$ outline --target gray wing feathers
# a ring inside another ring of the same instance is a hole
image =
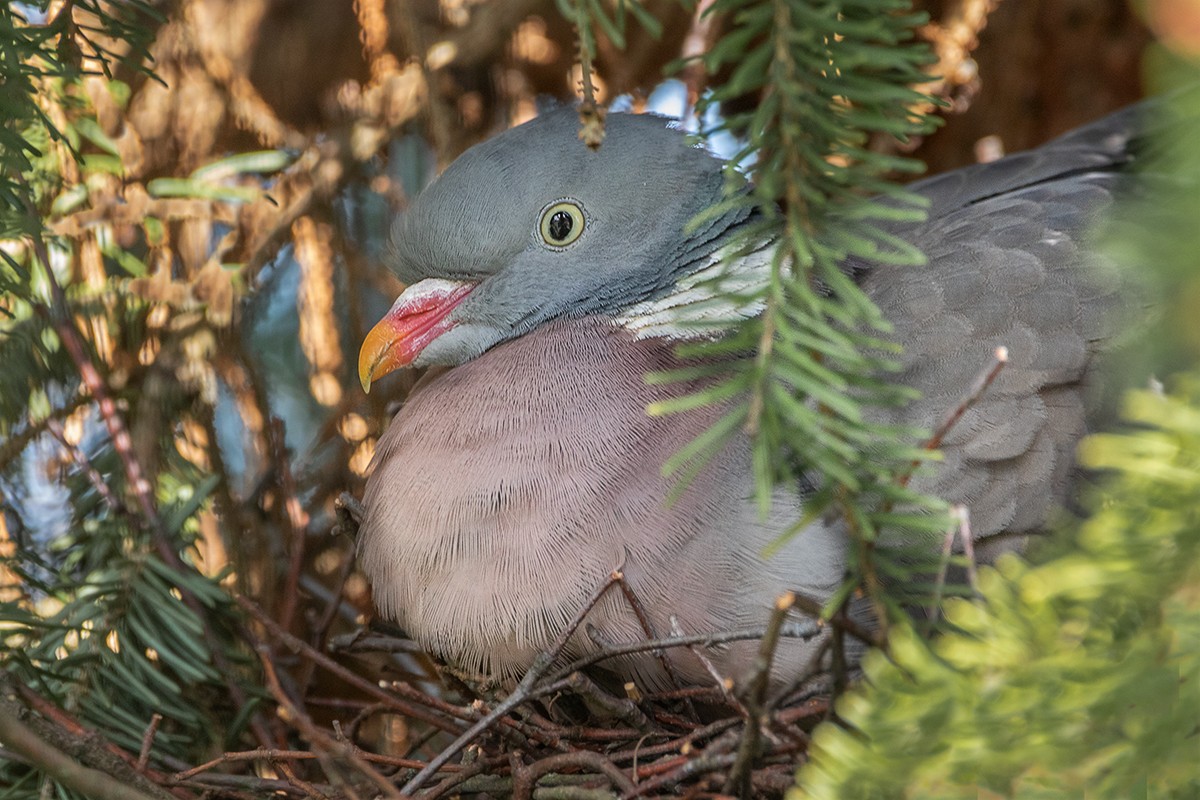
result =
[[[960,401],[1001,344],[1009,349],[1009,362],[979,402],[971,407],[943,440],[944,463],[916,479],[917,488],[969,508],[974,537],[1021,536],[1045,527],[1053,510],[1067,501],[1074,474],[1074,450],[1079,438],[1094,424],[1088,394],[1094,389],[1096,361],[1124,318],[1119,309],[1129,303],[1125,288],[1086,246],[1086,238],[1120,186],[1138,111],[1134,109],[1078,131],[1039,150],[915,184],[912,188],[931,201],[928,221],[900,233],[925,251],[929,262],[922,267],[868,269],[859,274],[862,285],[894,325],[893,338],[906,348],[898,380],[923,392],[920,401],[887,419],[935,428]]]

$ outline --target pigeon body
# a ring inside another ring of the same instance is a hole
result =
[[[846,536],[834,519],[818,519],[767,559],[763,550],[803,515],[803,490],[780,491],[766,520],[754,507],[748,440],[737,438],[671,503],[674,479],[661,476],[662,463],[719,418],[720,407],[664,416],[647,415],[647,405],[701,386],[647,384],[643,375],[680,366],[674,346],[697,330],[684,321],[716,314],[732,319],[758,312],[754,306],[711,302],[704,281],[750,212],[731,212],[685,234],[687,222],[722,196],[721,163],[657,117],[610,114],[606,144],[595,153],[577,141],[575,112],[562,109],[515,128],[467,152],[418,198],[393,229],[394,267],[410,285],[365,343],[360,364],[364,384],[401,365],[432,366],[381,439],[366,493],[358,554],[380,610],[436,655],[463,669],[503,678],[516,677],[546,648],[614,569],[621,568],[657,635],[712,632],[763,625],[778,593],[790,589],[824,601],[844,577]],[[895,326],[894,337],[905,349],[899,379],[924,395],[904,410],[877,413],[883,420],[932,427],[957,403],[999,344],[1009,347],[1010,365],[944,441],[945,463],[919,480],[918,488],[970,507],[975,535],[999,548],[1043,527],[1071,490],[1074,446],[1092,423],[1097,358],[1119,327],[1122,286],[1098,272],[1080,240],[1119,185],[1136,116],[1126,111],[1033,152],[926,180],[911,188],[931,201],[928,221],[893,230],[925,251],[929,262],[920,268],[845,264]],[[565,649],[568,657],[648,637],[621,592],[609,591]],[[669,654],[677,673],[689,683],[711,683],[711,671],[740,678],[757,647],[756,641],[706,649],[707,664],[686,648]],[[608,665],[651,689],[667,681],[655,656],[639,654]],[[818,643],[792,639],[778,653],[776,676],[799,673]],[[754,282],[770,254],[765,247],[728,268],[733,279]]]

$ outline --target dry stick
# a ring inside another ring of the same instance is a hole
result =
[[[113,511],[119,514],[129,514],[133,516],[111,489],[104,481],[103,477],[79,447],[70,443],[67,439],[62,424],[56,419],[47,420],[46,428],[60,444],[74,463],[86,476],[105,504]]]
[[[502,769],[509,757],[505,756],[503,758],[481,759],[471,764],[464,766],[460,772],[452,773],[425,793],[429,800],[440,797],[482,775],[494,774]]]
[[[612,716],[637,730],[648,731],[654,726],[651,721],[632,699],[611,694],[600,687],[582,672],[574,672],[564,680],[572,694],[581,696]]]
[[[286,447],[286,435],[283,420],[273,416],[267,422],[267,437],[271,448],[274,465],[281,515],[290,549],[288,570],[283,591],[282,607],[279,612],[279,625],[285,629],[290,629],[298,602],[300,573],[302,569],[307,528],[304,518],[304,513],[297,495],[295,482],[290,464],[290,457]]]
[[[652,757],[669,753],[674,754],[686,747],[692,746],[695,742],[703,740],[725,732],[740,721],[735,718],[727,718],[719,720],[685,735],[657,745],[641,746],[610,753],[608,757],[615,763],[628,760],[633,761],[635,768],[637,759]],[[637,769],[639,775],[642,769]],[[647,765],[647,769],[654,765]]]
[[[456,733],[461,729],[455,724],[423,708],[402,701],[382,689],[376,684],[352,672],[324,654],[316,650],[306,642],[283,629],[260,608],[246,597],[236,596],[237,603],[268,631],[270,635],[294,651],[301,652],[340,679],[405,715],[422,721],[451,733]],[[422,702],[427,706],[440,702],[426,696]]]
[[[618,582],[623,595],[633,611],[645,635],[650,639],[659,638],[651,623],[643,605],[628,583],[623,572],[618,571]],[[673,664],[667,656],[665,651],[657,651],[656,654],[671,682],[673,688],[677,690],[682,688],[681,682]],[[684,698],[685,704],[689,712],[694,719],[699,719],[694,706],[690,698]]]
[[[924,444],[923,448],[931,451],[938,448],[946,436],[962,417],[982,396],[1008,361],[1008,349],[999,345],[994,351],[992,363],[980,373],[959,402]],[[865,541],[856,529],[854,539],[858,547],[858,560],[862,567],[866,591],[882,630],[881,637],[886,638],[887,613],[879,599],[881,583],[868,554],[874,550],[875,541]],[[907,487],[920,464],[920,460],[914,459],[910,464],[907,472],[899,477],[897,482],[900,487]],[[840,634],[835,639],[834,665],[839,667],[843,660],[839,652],[841,639]],[[839,490],[838,497],[844,512],[849,507],[843,490]],[[854,527],[853,518],[849,513],[843,513],[843,517]],[[835,671],[835,676],[841,675]]]
[[[311,631],[310,641],[314,649],[321,650],[327,643],[328,632],[342,602],[346,584],[354,570],[355,561],[352,548],[344,557],[334,584],[333,598],[328,603]],[[315,673],[315,665],[310,661],[306,661],[305,669],[298,683],[301,697],[307,697],[312,678]]]
[[[89,755],[86,759],[98,764],[112,756],[135,771],[137,761],[135,757],[111,741],[97,735],[95,731],[86,727],[60,707],[42,696],[25,684],[12,685],[5,677],[4,673],[0,672],[0,699],[11,686],[26,706],[45,719],[45,724],[57,726],[75,740],[88,742],[90,750],[93,744],[97,755]],[[146,778],[152,783],[158,778],[154,770],[147,770]],[[47,734],[45,729],[40,730],[34,729],[36,734],[45,738]],[[124,776],[109,769],[107,771],[120,779]],[[81,754],[73,753],[78,762]]]
[[[304,737],[315,747],[325,751],[327,755],[348,761],[363,775],[373,782],[386,796],[395,800],[401,800],[401,796],[390,781],[376,770],[358,753],[358,749],[351,744],[338,741],[315,725],[312,719],[291,700],[280,684],[271,659],[271,652],[264,644],[257,647],[268,689],[279,705],[288,712],[290,719]],[[319,759],[326,773],[336,785],[340,776],[323,759]],[[343,787],[353,798],[358,797],[348,783]]]
[[[672,637],[638,642],[611,647],[605,650],[582,657],[564,667],[547,679],[553,681],[561,680],[572,673],[613,657],[675,647],[687,647],[695,645],[709,646],[739,641],[763,638],[769,630],[764,627],[758,627]],[[823,627],[816,622],[812,622],[781,630],[781,635],[791,638],[812,638],[818,635]]]
[[[209,761],[186,770],[178,772],[171,776],[171,781],[176,782],[186,781],[223,764],[263,760],[273,762],[287,760],[314,760],[319,758],[318,754],[308,750],[287,750],[261,748],[247,751],[231,751]],[[425,762],[415,759],[400,758],[362,751],[357,752],[363,760],[387,766],[409,769],[419,769]],[[447,769],[452,769],[454,765],[449,765]]]
[[[317,800],[335,800],[314,784],[300,777],[289,763],[281,762],[276,765],[279,771],[289,783],[305,792],[309,798],[317,798]],[[357,794],[347,787],[351,797],[355,800],[359,800]],[[340,792],[337,800],[341,800]]]
[[[685,65],[679,74],[687,90],[686,117],[685,122],[697,122],[695,107],[702,94],[707,76],[707,72],[701,57],[711,49],[713,34],[717,27],[714,23],[718,16],[711,13],[714,0],[701,0],[696,4],[687,34],[683,42],[681,56]]]
[[[99,371],[93,363],[71,313],[65,292],[54,274],[46,243],[40,235],[31,234],[30,238],[36,257],[41,261],[51,296],[50,306],[35,304],[35,311],[48,318],[77,369],[84,384],[95,400],[129,484],[132,488],[145,523],[149,530],[156,549],[166,565],[182,573],[187,569],[172,545],[155,506],[152,490],[133,451],[132,439]],[[192,593],[182,586],[177,586],[185,603],[201,622],[215,665],[221,673],[231,698],[239,709],[244,709],[248,702],[246,695],[232,678],[232,668],[217,642],[202,605]],[[270,734],[256,712],[250,719],[250,727],[262,744],[270,743]],[[21,196],[30,219],[38,219],[37,214],[27,197]],[[30,188],[22,175],[17,175],[25,190]]]
[[[768,625],[767,633],[761,641],[760,646],[745,693],[745,704],[749,713],[738,748],[737,758],[724,784],[723,792],[727,794],[735,793],[744,797],[749,795],[751,766],[758,755],[763,727],[770,709],[766,702],[766,696],[770,674],[783,623],[788,613],[796,605],[796,593],[786,592],[777,598]]]
[[[197,789],[203,792],[201,798],[244,798],[244,800],[261,800],[265,797],[290,796],[303,796],[303,790],[285,780],[262,778],[255,776],[214,773],[187,780],[180,783],[181,787]]]
[[[560,633],[550,648],[537,656],[525,675],[512,693],[447,747],[405,785],[402,790],[403,794],[411,796],[447,762],[510,711],[530,698],[536,684],[557,658],[583,620],[611,587],[620,580],[619,567],[602,583],[567,626]]]
[[[940,446],[945,437],[969,409],[975,405],[997,377],[1008,361],[1009,355],[1007,347],[998,345],[993,352],[993,361],[983,370],[978,375],[958,403],[947,415],[939,426],[922,447],[927,450],[935,450]],[[906,486],[920,462],[913,461],[909,472],[900,479],[900,486]]]
[[[546,757],[522,769],[520,783],[516,771],[513,777],[513,797],[531,797],[539,779],[547,774],[559,771],[569,767],[577,767],[602,774],[616,790],[625,793],[634,792],[636,787],[627,775],[601,754],[593,751],[581,751]]]
[[[733,753],[720,753],[709,756],[705,755],[695,758],[683,757],[681,766],[676,770],[664,773],[656,777],[638,784],[635,789],[622,795],[622,800],[627,800],[648,794],[662,787],[673,785],[693,776],[726,768],[734,763],[737,756]]]
[[[882,642],[878,636],[855,621],[848,618],[832,618],[829,624],[841,627],[856,638],[873,647],[882,647]],[[820,603],[802,594],[795,594],[794,601],[795,607],[818,620],[818,624],[822,624],[821,619],[823,608]]]
[[[975,587],[974,558],[969,526],[969,513],[966,507],[959,503],[950,508],[951,523],[944,537],[938,572],[935,583],[934,595],[927,609],[926,632],[932,629],[943,599],[945,583],[952,554],[954,540],[961,536],[964,542],[964,553],[968,554],[969,562],[968,573],[970,586]]]
[[[156,712],[152,716],[144,734],[142,741],[136,768],[139,773],[144,773],[148,764],[152,746],[157,730],[164,716]]]
[[[960,532],[963,543],[964,557],[967,562],[967,574],[968,582],[973,591],[978,592],[976,559],[974,550],[969,508],[962,505],[960,515]]]
[[[157,797],[144,793],[125,782],[120,781],[102,771],[85,766],[43,740],[5,707],[0,704],[0,739],[7,748],[24,758],[62,785],[96,800],[159,800],[170,795],[165,792]]]
[[[807,682],[825,672],[821,665],[825,655],[831,651],[831,639],[824,639],[810,657],[804,669],[797,674],[769,703],[772,708],[776,708]]]
[[[740,702],[733,693],[733,683],[732,679],[722,675],[711,660],[700,647],[695,645],[687,647],[693,655],[703,666],[716,683],[725,699],[730,704],[744,717],[745,711]],[[672,615],[671,620],[671,632],[673,636],[681,636],[685,635],[676,617]],[[690,706],[690,697],[685,696],[689,701]]]
[[[437,698],[430,697],[423,692],[404,682],[395,681],[390,684],[392,690],[401,695],[423,703],[433,708],[442,710],[465,721],[476,722],[482,715],[485,709],[481,702],[479,706],[472,704],[468,709],[452,705]],[[567,746],[563,744],[560,734],[553,731],[541,729],[516,718],[507,718],[499,721],[507,730],[502,732],[513,739],[519,747],[528,746],[528,740],[532,739],[559,750],[566,750]]]

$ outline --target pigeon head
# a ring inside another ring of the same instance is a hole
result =
[[[391,239],[391,265],[408,287],[364,342],[359,364],[363,386],[402,366],[459,365],[548,321],[567,316],[618,313],[636,304],[670,292],[678,279],[708,262],[727,231],[746,215],[734,211],[686,233],[689,221],[721,198],[724,181],[721,161],[689,141],[663,117],[609,114],[604,147],[592,151],[578,137],[578,114],[572,109],[560,108],[469,149],[429,186],[394,224]]]

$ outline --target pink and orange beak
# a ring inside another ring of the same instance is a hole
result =
[[[368,393],[373,382],[386,374],[411,364],[428,344],[454,326],[448,316],[478,284],[470,282],[435,279],[426,279],[410,286],[399,297],[388,312],[371,330],[365,338],[359,356],[359,375],[364,391]]]

